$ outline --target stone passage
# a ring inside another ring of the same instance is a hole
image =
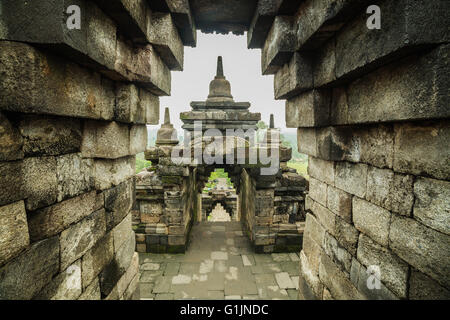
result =
[[[192,224],[199,221],[207,221],[209,212],[220,202],[234,221],[241,221],[256,252],[300,252],[305,218],[305,194],[309,183],[293,169],[287,168],[287,162],[291,159],[292,149],[281,145],[279,129],[275,128],[273,114],[269,127],[261,144],[256,142],[256,125],[261,116],[257,113],[249,113],[250,102],[235,102],[231,94],[231,83],[225,79],[222,57],[218,57],[216,77],[210,82],[210,91],[206,101],[191,103],[192,111],[181,113],[180,117],[184,124],[185,135],[183,143],[178,143],[177,131],[170,122],[169,108],[165,112],[165,121],[157,133],[156,147],[149,148],[145,153],[146,159],[152,162],[151,166],[136,175],[136,202],[133,209],[133,220],[138,252],[185,252]],[[202,193],[211,174],[218,167],[227,172],[236,190],[236,194],[223,190],[227,185],[219,184],[217,189],[206,194]],[[261,154],[265,154],[273,168],[271,172],[264,174],[265,164],[261,159]],[[214,158],[209,163],[206,155],[213,154]],[[268,157],[272,152],[278,156],[272,158]],[[250,154],[254,154],[254,160],[252,164]]]
[[[299,257],[297,253],[273,254],[254,254],[248,239],[245,235],[239,222],[204,222],[194,225],[190,244],[185,254],[162,254],[140,253],[140,300],[153,299],[171,300],[176,299],[210,299],[214,300],[233,299],[297,299],[297,292],[299,280]]]

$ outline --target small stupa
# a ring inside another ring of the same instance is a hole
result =
[[[168,107],[165,108],[164,122],[161,126],[157,133],[156,146],[164,150],[168,150],[177,145],[179,142],[177,134],[177,131],[170,122],[170,111]]]

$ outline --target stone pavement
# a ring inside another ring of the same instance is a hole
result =
[[[187,299],[211,299],[215,300],[232,299],[249,299],[266,300],[271,299],[296,300],[299,280],[299,257],[297,253],[283,254],[253,254],[248,238],[244,235],[240,222],[203,222],[193,226],[191,233],[191,240],[186,254],[160,254],[140,253],[140,296],[141,300],[153,299],[158,300]]]

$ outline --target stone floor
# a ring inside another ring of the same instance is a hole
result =
[[[253,254],[248,238],[244,235],[240,222],[203,222],[194,226],[191,232],[191,241],[186,254],[140,254],[140,300],[205,299],[221,300],[226,299],[251,299],[266,300],[271,299],[296,300],[299,281],[299,257],[297,253],[285,254]]]

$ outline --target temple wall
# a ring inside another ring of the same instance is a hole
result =
[[[277,99],[286,99],[286,122],[288,127],[298,128],[299,151],[309,155],[309,193],[306,199],[307,216],[301,255],[301,273],[300,294],[306,298],[331,299],[442,299],[450,297],[450,222],[449,217],[450,173],[449,70],[448,21],[450,9],[448,1],[374,1],[381,9],[381,29],[368,30],[365,2],[349,1],[304,1],[295,15],[276,17],[262,48],[262,68],[264,74],[275,74],[275,95]],[[375,288],[370,285],[379,282]]]
[[[52,0],[48,1],[2,1],[0,20],[0,286],[0,299],[130,299],[138,284],[138,256],[135,252],[135,235],[133,231],[131,210],[134,198],[135,154],[145,151],[147,144],[146,124],[159,124],[159,96],[170,94],[170,70],[181,70],[183,61],[183,45],[169,14],[155,15],[144,1],[139,1],[139,7],[130,6],[128,1],[75,1],[81,10],[81,29],[68,30],[66,22],[70,15],[65,13],[69,5],[68,1]]]

